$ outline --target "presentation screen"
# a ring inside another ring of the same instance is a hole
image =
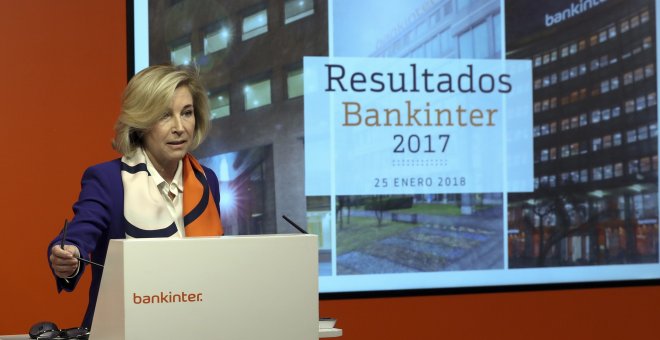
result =
[[[135,72],[154,64],[195,65],[207,87],[213,128],[204,143],[194,151],[195,156],[218,174],[221,190],[219,203],[225,232],[231,235],[297,233],[282,214],[319,238],[319,292],[326,293],[628,281],[660,278],[658,235],[657,38],[656,0],[567,0],[545,1],[507,0],[284,0],[262,1],[179,0],[175,1],[135,1],[132,10]]]

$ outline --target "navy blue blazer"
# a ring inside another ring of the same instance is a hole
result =
[[[123,214],[124,200],[123,186],[121,176],[121,159],[116,159],[111,161],[91,166],[84,172],[81,182],[81,190],[78,200],[73,206],[74,216],[68,226],[66,238],[66,243],[76,245],[80,251],[81,257],[104,265],[109,239],[124,239],[126,234],[126,222]],[[91,327],[102,275],[102,267],[92,266],[92,279],[89,292],[89,300],[86,312],[82,323],[82,327]],[[55,276],[58,292],[64,291],[72,291],[76,286],[85,270],[86,265],[82,261],[78,275],[67,282]],[[219,184],[216,174],[208,168],[203,166],[208,184],[216,203],[219,203]],[[48,256],[53,245],[60,244],[61,232],[51,243],[48,248]]]

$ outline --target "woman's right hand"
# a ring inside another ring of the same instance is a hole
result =
[[[80,256],[79,249],[73,245],[65,245],[63,250],[59,244],[51,248],[50,257],[49,257],[51,266],[56,276],[63,278],[68,278],[74,275],[79,265],[79,261],[75,258]]]

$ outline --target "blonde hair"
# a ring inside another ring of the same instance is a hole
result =
[[[190,150],[194,150],[206,137],[210,128],[209,104],[206,91],[201,83],[197,69],[189,66],[155,65],[147,68],[139,72],[130,80],[123,93],[121,107],[121,112],[115,125],[115,135],[112,145],[115,150],[122,154],[131,157],[138,147],[143,147],[143,137],[168,110],[172,100],[174,92],[179,86],[186,86],[192,94],[195,119],[194,137],[192,141]]]

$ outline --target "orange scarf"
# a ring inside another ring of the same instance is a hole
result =
[[[183,159],[183,183],[184,187],[183,202],[183,208],[185,232],[187,237],[208,236],[220,236],[224,234],[216,202],[212,194],[202,167],[196,159],[191,155],[187,154]]]

